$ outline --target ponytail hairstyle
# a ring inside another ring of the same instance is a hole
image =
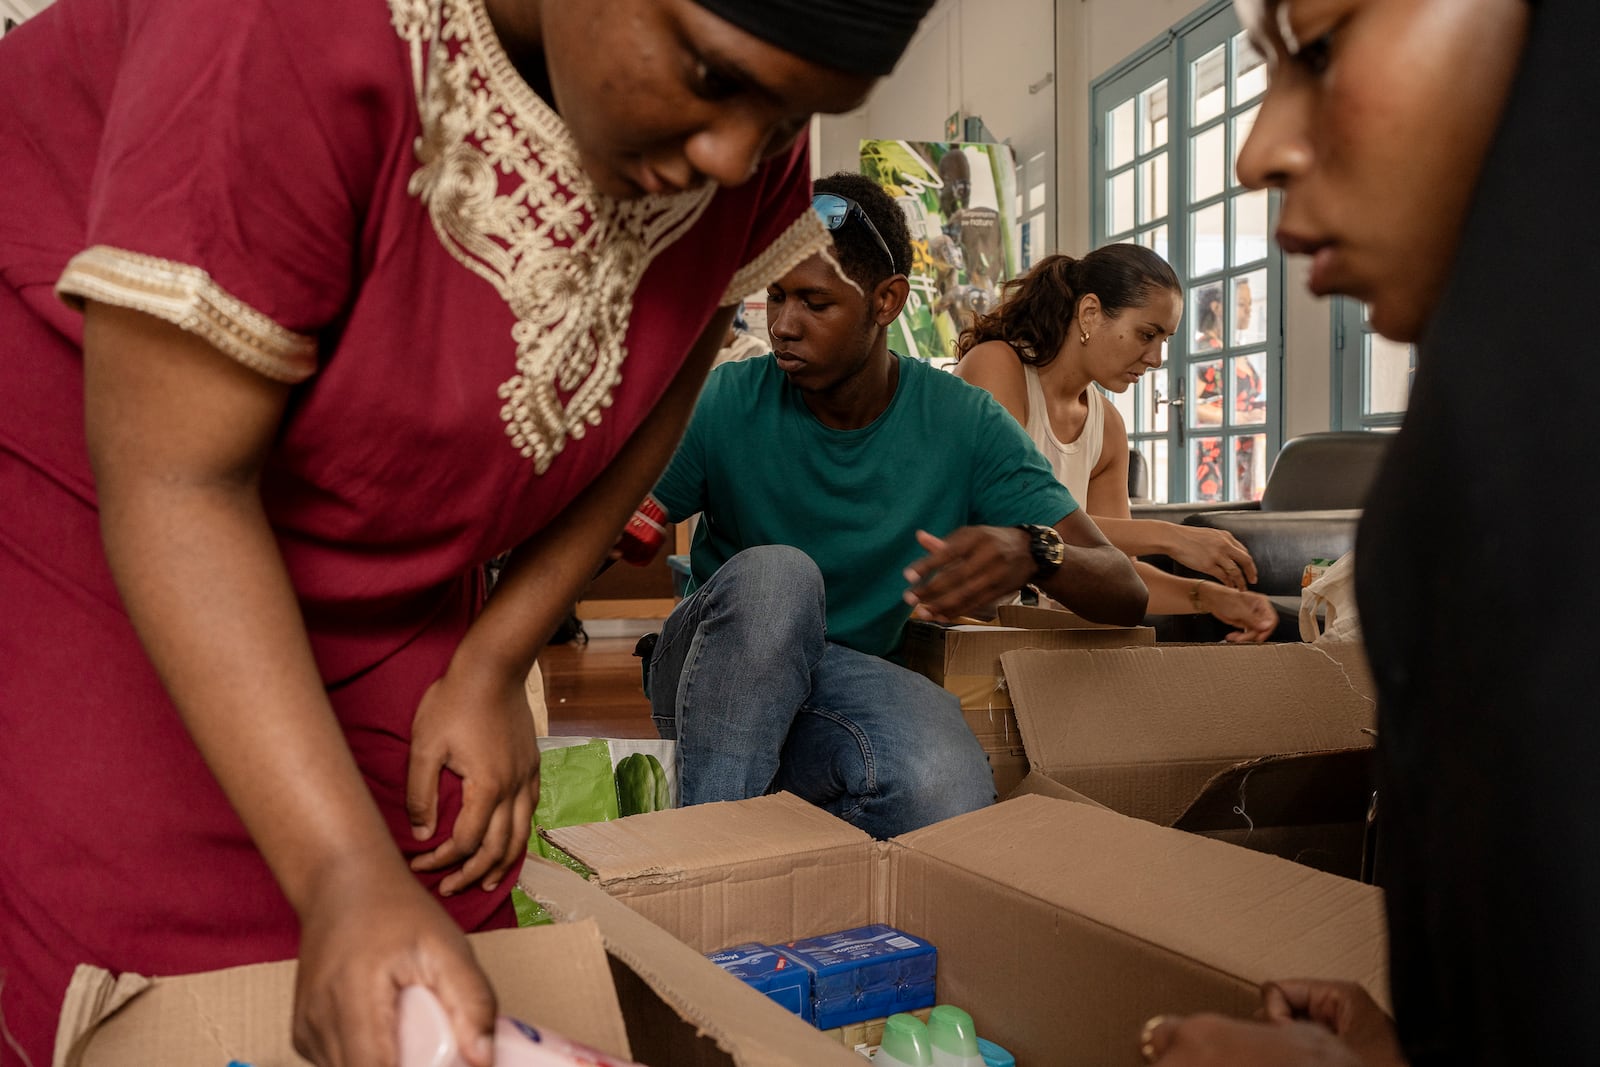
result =
[[[959,336],[958,359],[979,343],[1002,340],[1015,349],[1024,363],[1042,367],[1053,360],[1066,342],[1080,297],[1093,293],[1108,317],[1114,317],[1126,308],[1144,305],[1156,291],[1182,292],[1181,285],[1171,266],[1153,251],[1137,244],[1106,245],[1079,259],[1056,253],[1040,261],[1024,276],[1004,283],[1001,302],[993,312],[980,316]]]

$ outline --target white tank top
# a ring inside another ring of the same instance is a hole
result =
[[[1104,429],[1104,398],[1098,388],[1091,384],[1087,389],[1088,412],[1084,427],[1077,439],[1070,443],[1062,443],[1052,430],[1044,391],[1036,366],[1024,364],[1023,368],[1027,386],[1028,411],[1025,430],[1049,463],[1056,477],[1070,492],[1080,506],[1086,506],[1090,477],[1102,454]]]

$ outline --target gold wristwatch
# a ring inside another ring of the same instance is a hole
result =
[[[1047,580],[1055,574],[1065,559],[1065,544],[1058,531],[1051,526],[1031,524],[1020,524],[1016,527],[1029,535],[1029,551],[1037,567],[1030,583],[1036,584]]]

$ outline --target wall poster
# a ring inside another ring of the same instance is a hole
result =
[[[954,361],[956,339],[974,315],[994,308],[1000,283],[1018,274],[1019,250],[1016,217],[1016,165],[1009,145],[993,143],[921,142],[897,140],[862,140],[860,150],[860,171],[878,182],[897,199],[907,217],[914,250],[909,299],[890,340],[893,349],[943,366]]]

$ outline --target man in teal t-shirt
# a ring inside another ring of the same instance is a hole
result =
[[[768,287],[768,316],[774,354],[719,367],[709,378],[682,443],[653,494],[674,522],[701,513],[692,551],[692,590],[665,624],[647,667],[657,729],[678,741],[683,803],[738,799],[786,788],[883,838],[993,802],[992,777],[954,696],[892,661],[908,616],[945,619],[985,608],[1032,582],[1087,617],[1128,624],[1143,616],[1146,594],[1128,559],[1108,544],[1058,481],[1017,422],[985,392],[887,348],[887,330],[907,300],[911,247],[904,217],[891,197],[868,178],[843,173],[816,183],[814,205],[832,230],[841,275],[825,256],[813,256]]]

